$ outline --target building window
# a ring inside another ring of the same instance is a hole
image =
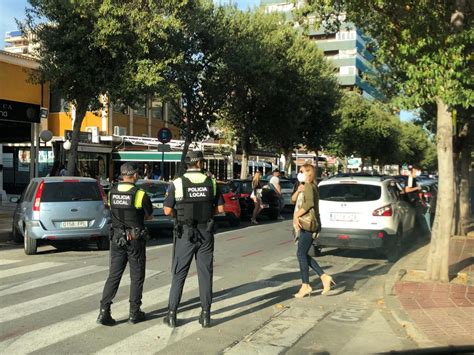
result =
[[[336,33],[322,33],[324,34],[319,34],[309,35],[310,39],[318,41],[319,40],[323,40],[336,39]]]
[[[69,106],[68,104],[57,92],[51,91],[50,96],[50,107],[49,109],[51,113],[64,112],[68,112],[69,110]]]
[[[339,50],[328,50],[330,51],[325,51],[324,54],[327,58],[328,57],[335,56],[339,54]]]
[[[341,66],[340,69],[340,75],[354,75],[356,69],[355,66]]]
[[[129,110],[127,105],[122,101],[118,99],[113,102],[113,109],[116,113],[117,112],[127,115],[129,114]]]
[[[153,98],[151,102],[151,109],[150,107],[151,113],[151,117],[154,119],[158,119],[162,120],[163,118],[163,103],[157,98]]]
[[[140,100],[134,107],[133,111],[134,115],[146,116],[146,99],[144,98],[140,98]]]

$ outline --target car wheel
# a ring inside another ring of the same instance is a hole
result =
[[[392,236],[388,236],[389,240],[388,244],[387,244],[385,253],[386,257],[389,262],[395,262],[401,257],[402,251],[402,241],[403,233],[402,228],[403,227],[399,226],[396,234]]]
[[[240,219],[238,218],[233,214],[230,214],[226,217],[228,218],[228,222],[231,227],[238,227],[240,224]]]
[[[12,227],[12,238],[15,243],[23,243],[23,237],[14,224]]]
[[[108,236],[102,236],[97,242],[98,249],[101,250],[109,250],[110,248],[110,240]]]
[[[37,250],[37,240],[35,239],[30,238],[28,235],[28,231],[26,230],[25,229],[24,236],[24,250],[26,255],[32,255],[36,254]]]

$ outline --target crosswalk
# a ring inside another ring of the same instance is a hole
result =
[[[61,353],[90,352],[101,354],[134,353],[155,353],[200,331],[201,327],[196,320],[201,308],[196,304],[185,307],[179,314],[179,319],[194,319],[173,330],[162,324],[161,318],[165,310],[170,288],[170,276],[168,272],[147,269],[143,301],[146,312],[153,309],[155,314],[144,326],[135,327],[119,325],[113,328],[98,326],[95,322],[98,312],[98,305],[107,273],[107,267],[95,265],[78,266],[60,262],[41,262],[29,265],[23,265],[24,261],[14,260],[10,261],[4,260],[0,263],[0,354],[54,353],[61,349]],[[213,302],[213,322],[223,321],[244,310],[249,306],[256,307],[266,302],[277,291],[296,284],[298,280],[286,280],[278,283],[254,281],[218,293]],[[129,303],[126,297],[130,280],[127,269],[120,286],[122,297],[112,305],[113,316],[118,320],[128,319]],[[291,257],[270,264],[261,270],[295,272],[296,259]],[[192,293],[194,298],[198,295],[198,277],[191,274],[186,281],[184,293]],[[96,333],[101,335],[96,346],[92,339],[83,344],[85,351],[79,351],[76,346]],[[102,335],[116,333],[122,335],[112,340]],[[149,339],[156,338],[158,333],[161,341],[154,342],[151,350]],[[214,275],[214,285],[218,284],[224,276]]]

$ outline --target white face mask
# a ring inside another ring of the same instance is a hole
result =
[[[297,178],[300,183],[305,182],[306,180],[305,174],[300,172],[300,173],[297,174]]]

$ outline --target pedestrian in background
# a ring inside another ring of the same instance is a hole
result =
[[[279,205],[279,214],[278,218],[279,220],[283,220],[284,219],[281,214],[282,211],[284,207],[284,201],[281,190],[280,181],[280,173],[279,169],[275,169],[272,174],[272,176],[269,182],[270,188],[276,193]]]
[[[258,224],[257,219],[258,214],[262,211],[263,207],[262,206],[262,190],[261,179],[262,173],[259,171],[257,171],[254,176],[252,182],[252,190],[251,199],[252,199],[254,203],[254,207],[252,215],[251,223],[254,224]]]
[[[139,177],[136,165],[129,163],[124,163],[120,169],[123,181],[112,188],[109,194],[109,199],[112,222],[110,252],[110,266],[109,275],[105,284],[100,305],[100,313],[96,322],[103,325],[111,326],[115,324],[115,320],[111,317],[111,304],[116,294],[125,268],[129,264],[131,281],[129,302],[130,304],[129,323],[134,324],[145,320],[145,313],[140,310],[144,280],[145,280],[146,246],[147,232],[144,225],[144,220],[153,218],[153,206],[145,191],[136,187],[135,184]]]
[[[422,190],[417,181],[417,177],[421,172],[417,167],[410,165],[408,168],[410,172],[407,183],[404,190],[405,194],[407,194],[409,201],[415,209],[415,223],[419,230],[421,238],[429,238],[430,232],[425,217],[425,212],[426,207],[423,206],[420,196]]]
[[[331,283],[335,283],[330,275],[326,274],[317,261],[308,255],[309,250],[313,244],[313,240],[317,235],[321,228],[321,224],[319,216],[319,191],[316,183],[315,168],[310,164],[306,164],[301,167],[297,177],[300,184],[296,191],[292,196],[292,201],[295,202],[295,207],[293,221],[293,226],[295,230],[295,238],[297,241],[297,256],[299,264],[302,282],[300,290],[294,295],[296,299],[311,295],[312,289],[309,283],[309,266],[317,273],[321,280],[323,285],[322,295],[328,294],[331,288]],[[315,231],[304,230],[300,218],[308,214],[313,215],[314,221],[312,221],[316,227]]]

